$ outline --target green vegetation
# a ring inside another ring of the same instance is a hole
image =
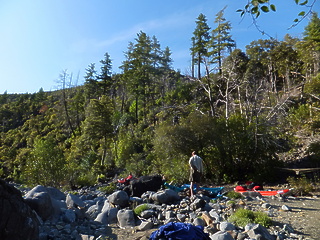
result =
[[[309,195],[314,189],[314,187],[311,181],[312,180],[307,179],[306,176],[301,176],[303,177],[289,177],[287,180],[290,185],[290,187],[294,188],[294,194],[302,196],[305,195]]]
[[[189,175],[188,160],[192,150],[197,150],[204,160],[205,170],[204,180],[218,184],[246,180],[270,182],[276,179],[275,169],[281,165],[280,153],[288,152],[301,144],[301,139],[308,139],[308,153],[314,167],[319,167],[320,99],[319,36],[320,20],[314,12],[301,40],[288,35],[281,41],[273,39],[259,39],[248,44],[245,52],[235,48],[236,44],[231,35],[231,23],[225,19],[222,10],[217,13],[213,26],[206,21],[206,16],[201,15],[197,18],[191,42],[191,75],[185,75],[172,69],[171,53],[169,47],[162,48],[156,37],[139,32],[133,42],[129,43],[121,69],[122,73],[112,74],[112,57],[105,53],[98,70],[94,62],[89,64],[84,77],[84,85],[78,86],[73,83],[72,73],[63,70],[59,77],[59,90],[45,93],[42,89],[32,94],[11,94],[3,93],[0,97],[0,177],[31,185],[39,184],[69,188],[95,184],[102,175],[105,180],[111,179],[117,174],[126,176],[130,173],[136,176],[156,174],[164,175],[167,180],[178,184],[187,182]],[[104,190],[109,192],[115,186],[111,185]]]
[[[228,191],[230,192],[227,192],[225,196],[231,199],[240,199],[244,198],[242,194],[238,192],[232,191]]]
[[[133,210],[136,215],[139,216],[140,216],[141,213],[146,210],[150,209],[149,205],[147,204],[143,204],[141,205],[140,205],[134,208],[134,210]]]
[[[107,185],[108,186],[99,187],[98,190],[107,194],[111,194],[111,193],[115,192],[116,188],[116,183],[112,182]]]
[[[270,227],[272,224],[272,220],[268,217],[266,213],[260,212],[256,212],[246,209],[244,209],[240,208],[236,210],[234,214],[229,217],[228,221],[229,221],[240,227],[245,227],[247,224],[252,223],[259,224],[265,227]]]

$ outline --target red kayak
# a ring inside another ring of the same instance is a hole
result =
[[[290,189],[274,190],[237,190],[235,187],[235,191],[240,193],[247,192],[258,192],[263,196],[273,196],[278,194],[281,195],[289,192],[290,190]]]

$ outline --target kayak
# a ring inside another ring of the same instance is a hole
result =
[[[240,193],[249,192],[257,192],[259,193],[263,196],[274,196],[279,194],[280,195],[287,193],[291,190],[289,189],[283,189],[279,190],[252,190],[254,191],[248,190],[239,191],[241,190],[235,190],[235,191]]]
[[[168,184],[169,183],[165,182],[164,185],[165,186],[168,188],[173,190],[177,192],[180,192],[190,188],[190,185],[188,184],[184,184],[181,186],[180,187]],[[221,194],[222,190],[225,188],[223,187],[210,188],[206,187],[199,187],[198,191],[199,190],[203,190],[209,192],[210,194],[217,195]]]

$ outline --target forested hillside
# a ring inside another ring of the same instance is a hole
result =
[[[170,47],[163,48],[155,36],[149,36],[143,32],[138,33],[136,39],[129,43],[121,69],[121,73],[112,74],[112,56],[106,53],[99,70],[93,62],[86,70],[84,85],[76,86],[76,77],[66,71],[60,73],[58,90],[51,92],[40,91],[32,94],[0,94],[0,114],[1,128],[0,151],[0,177],[31,184],[40,184],[54,186],[73,186],[89,185],[113,177],[116,172],[125,176],[130,173],[136,176],[162,173],[169,181],[182,182],[188,181],[188,160],[192,150],[197,150],[204,160],[206,182],[227,183],[238,180],[269,181],[277,180],[276,168],[295,161],[308,162],[308,167],[320,167],[320,20],[315,12],[300,39],[286,35],[282,41],[274,39],[265,40],[259,39],[248,44],[245,52],[236,48],[236,43],[230,33],[232,27],[220,11],[216,16],[215,26],[208,26],[205,15],[199,14],[190,44],[192,67],[189,76],[173,70]]]

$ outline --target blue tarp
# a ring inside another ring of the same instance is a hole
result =
[[[167,224],[162,226],[157,230],[152,233],[149,239],[150,240],[168,239],[169,240],[210,240],[210,238],[208,234],[204,233],[203,228],[204,230],[203,226],[195,226],[189,223],[173,222],[171,222]]]
[[[220,196],[222,191],[224,188],[225,187],[208,188],[204,187],[200,187],[199,190],[203,190],[207,191],[211,194],[216,196]],[[190,185],[188,184],[184,184],[180,187],[175,186],[171,185],[166,182],[165,181],[164,186],[165,186],[170,189],[175,190],[173,191],[179,192],[184,190],[190,188]]]

